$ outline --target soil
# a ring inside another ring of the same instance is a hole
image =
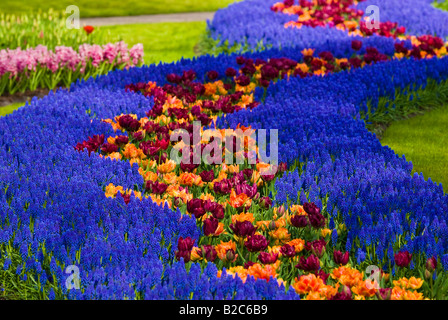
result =
[[[38,90],[32,91],[28,90],[22,93],[23,92],[18,92],[14,94],[10,95],[9,94],[0,96],[0,107],[2,107],[15,103],[19,103],[23,102],[24,103],[31,100],[32,98],[36,96],[36,97],[41,98],[47,95],[50,91],[49,89],[45,89],[39,88]]]

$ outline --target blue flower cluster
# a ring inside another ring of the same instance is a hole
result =
[[[282,48],[289,47],[318,47],[326,43],[336,44],[349,38],[347,32],[328,27],[321,27],[313,28],[305,26],[299,29],[295,28],[285,28],[284,24],[293,20],[295,16],[274,12],[269,8],[274,4],[282,0],[247,0],[235,3],[226,8],[217,11],[212,21],[208,21],[208,28],[213,39],[219,40],[219,44],[223,44],[227,41],[229,46],[234,44],[247,45],[252,49],[264,47]],[[377,5],[380,10],[380,21],[396,22],[407,29],[407,34],[420,35],[427,34],[436,35],[444,38],[448,36],[448,13],[432,7],[433,0],[368,0],[359,3],[357,8],[364,10],[370,5]]]

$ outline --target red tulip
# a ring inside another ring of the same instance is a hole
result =
[[[84,31],[88,34],[90,34],[94,31],[94,27],[89,25],[83,27]]]

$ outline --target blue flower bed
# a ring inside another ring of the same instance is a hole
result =
[[[160,85],[166,83],[166,74],[193,69],[201,80],[212,67],[222,75],[227,67],[236,66],[235,55],[221,55],[120,71],[72,85],[70,92],[61,90],[31,103],[0,120],[0,240],[3,269],[20,275],[24,281],[42,288],[43,295],[48,298],[93,299],[299,299],[294,290],[280,286],[274,281],[248,279],[244,284],[240,278],[223,275],[218,278],[216,265],[208,263],[204,270],[194,262],[188,271],[183,262],[176,262],[174,257],[179,237],[198,239],[202,233],[194,219],[145,200],[133,199],[126,206],[122,198],[105,198],[103,188],[110,183],[128,188],[144,183],[136,165],[103,159],[98,156],[77,152],[73,147],[76,143],[96,134],[114,135],[111,126],[99,120],[133,112],[142,117],[154,103],[142,95],[124,91],[125,84],[154,80]],[[279,129],[279,159],[291,165],[301,162],[301,171],[294,170],[276,181],[276,204],[314,202],[330,217],[330,228],[344,224],[347,230],[346,249],[357,253],[358,261],[368,259],[377,263],[393,263],[393,254],[399,249],[429,257],[438,256],[448,271],[448,197],[438,185],[420,175],[411,176],[412,164],[399,157],[389,148],[382,146],[360,118],[360,113],[367,111],[367,102],[375,109],[381,96],[393,100],[396,89],[410,91],[425,86],[430,78],[438,83],[448,80],[448,58],[422,60],[406,59],[387,62],[323,77],[283,80],[269,87],[263,104],[251,111],[241,111],[218,120],[218,126],[235,128],[238,123],[258,128]],[[219,11],[213,23],[217,34],[241,41],[246,37],[252,45],[260,39],[275,39],[274,49],[246,55],[255,58],[279,56],[301,60],[301,49],[311,46],[318,52],[328,50],[338,57],[351,57],[351,39],[340,31],[328,28],[304,29],[295,36],[275,25],[284,23],[282,16],[269,11],[271,1],[248,0]],[[394,41],[388,37],[359,38],[365,46],[374,45],[383,53],[393,53]],[[66,267],[73,264],[79,266],[82,290],[67,290],[65,283],[69,275],[65,273]],[[236,20],[260,22],[252,14],[267,15],[264,28],[234,24],[225,31],[221,28],[227,16]],[[245,6],[253,10],[247,16],[235,14]],[[416,24],[414,32],[427,32],[427,26]],[[434,26],[432,30],[448,35],[444,28]],[[405,15],[391,15],[387,18],[405,19]],[[255,95],[260,102],[263,93],[260,89]],[[413,0],[422,7],[430,2]],[[374,252],[366,250],[375,243]],[[296,47],[286,49],[292,42]]]

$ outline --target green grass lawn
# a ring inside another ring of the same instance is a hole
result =
[[[444,0],[435,0],[433,3],[435,7],[445,10],[448,10],[448,1]]]
[[[19,102],[21,103],[15,103],[7,106],[1,107],[0,108],[0,116],[4,116],[4,115],[12,113],[15,110],[19,108],[25,104],[26,103]]]
[[[46,11],[51,8],[58,10],[63,10],[70,5],[75,5],[79,7],[81,18],[90,17],[123,16],[170,13],[193,12],[215,11],[228,5],[235,2],[235,0],[148,0],[144,1],[138,0],[20,0],[1,0],[0,12],[9,13],[24,13],[41,10]]]
[[[412,162],[414,166],[413,172],[419,173],[423,172],[425,179],[431,178],[434,182],[441,183],[444,187],[444,191],[448,193],[448,105],[431,111],[423,115],[393,123],[385,132],[381,143],[390,147],[400,156],[404,154],[407,160]]]
[[[118,35],[127,43],[129,47],[137,43],[142,43],[144,48],[144,60],[145,64],[151,64],[161,62],[172,62],[183,58],[191,58],[195,56],[194,47],[206,29],[206,22],[199,22],[164,23],[144,24],[121,25],[111,26],[103,26],[102,29]]]

